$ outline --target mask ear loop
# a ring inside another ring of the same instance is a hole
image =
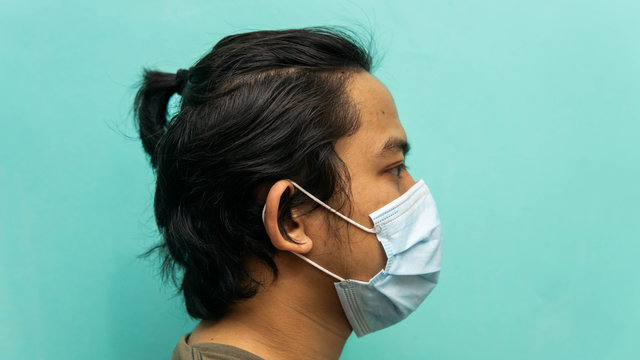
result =
[[[377,233],[380,231],[380,227],[376,226],[372,228],[368,228],[356,222],[332,208],[310,193],[304,189],[299,185],[293,181],[288,179],[293,185],[306,195],[327,209],[348,222],[364,231],[371,233]],[[263,211],[264,214],[264,208]]]
[[[310,193],[304,189],[299,185],[292,180],[288,179],[294,186],[306,195],[324,207],[328,210],[342,218],[353,225],[367,232],[372,233],[377,233],[381,230],[380,226],[376,226],[372,228],[368,228],[356,222],[332,208]],[[291,253],[330,276],[340,281],[345,281],[345,279],[330,271],[326,269],[304,256],[295,252],[291,252]],[[264,224],[265,220],[266,203],[263,207],[261,215]]]
[[[295,252],[290,252],[293,254],[325,273],[330,276],[331,276],[340,281],[345,281],[345,279],[326,269],[322,267],[316,263],[302,255]]]

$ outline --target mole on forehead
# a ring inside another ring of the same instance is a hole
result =
[[[379,119],[384,120],[394,117],[395,112],[393,108],[386,104],[382,102],[385,100],[379,100],[378,103],[368,108],[362,107],[360,109],[362,114],[370,117]]]

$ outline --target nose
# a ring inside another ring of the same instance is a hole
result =
[[[401,189],[403,193],[407,191],[414,185],[417,183],[408,171],[406,171],[407,176],[404,176],[401,183]]]

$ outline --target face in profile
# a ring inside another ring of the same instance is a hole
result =
[[[407,191],[415,182],[405,167],[405,157],[408,150],[407,136],[401,124],[392,95],[378,79],[369,73],[364,71],[353,74],[347,82],[348,95],[359,113],[360,126],[355,134],[339,139],[335,145],[335,151],[347,166],[351,183],[350,218],[361,224],[369,227],[373,226],[369,214],[387,204]],[[387,260],[383,249],[375,234],[365,232],[340,220],[326,221],[326,216],[334,216],[324,211],[319,211],[306,215],[307,219],[300,219],[308,230],[306,234],[314,243],[310,255],[316,255],[319,263],[343,277],[363,281],[368,281],[385,266]],[[337,228],[338,237],[336,239],[334,230],[330,226]]]

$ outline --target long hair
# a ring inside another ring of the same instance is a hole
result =
[[[141,141],[157,177],[153,212],[163,240],[148,251],[147,255],[158,249],[162,255],[162,271],[166,278],[171,278],[183,294],[187,310],[192,318],[216,320],[223,316],[233,302],[254,296],[259,285],[246,268],[247,260],[256,259],[267,264],[277,278],[278,270],[272,258],[275,252],[261,221],[262,202],[257,197],[258,188],[289,177],[325,201],[335,197],[348,202],[348,170],[334,150],[334,144],[340,138],[354,133],[359,127],[359,113],[346,92],[346,85],[353,73],[371,70],[371,56],[353,37],[344,32],[327,28],[306,28],[291,30],[249,32],[223,38],[187,72],[168,73],[144,69],[142,81],[134,102],[134,111]],[[291,216],[291,209],[307,202],[308,198],[297,193],[284,195],[278,217],[279,227],[285,236],[283,222]],[[178,92],[182,95],[178,113],[169,120],[167,107],[171,98]]]

